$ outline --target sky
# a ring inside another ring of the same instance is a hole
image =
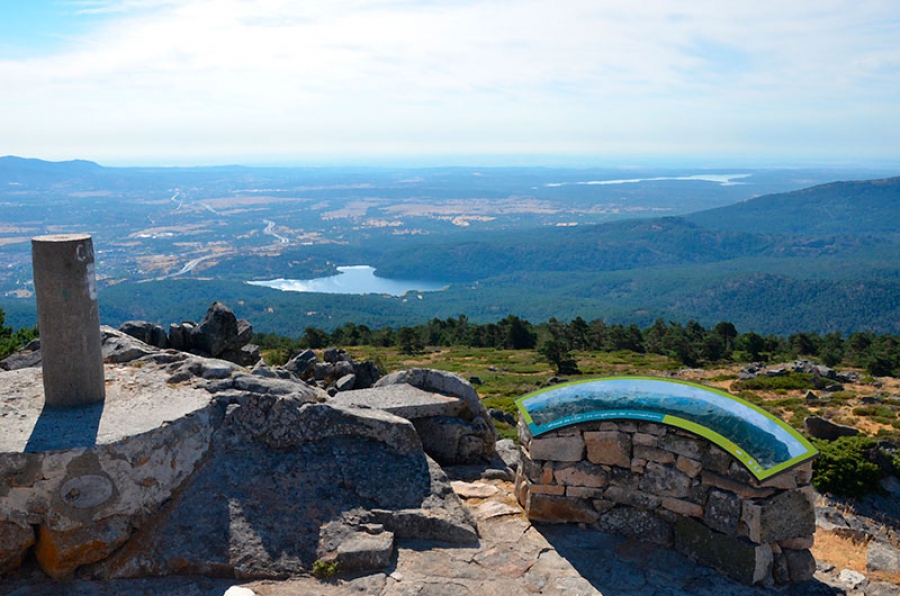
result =
[[[0,153],[53,160],[88,159],[107,165],[210,165],[227,163],[294,165],[329,163],[480,161],[499,164],[581,163],[616,164],[684,161],[743,164],[900,164],[900,3],[895,0],[559,0],[55,0],[0,0]]]

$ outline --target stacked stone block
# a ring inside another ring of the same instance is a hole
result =
[[[522,461],[516,480],[516,495],[531,520],[557,523],[574,522],[593,525],[601,531],[627,535],[673,548],[748,585],[782,584],[809,580],[815,570],[815,561],[809,550],[813,543],[815,520],[810,461],[759,483],[742,464],[715,444],[678,428],[647,422],[619,420],[577,424],[534,437],[523,422],[519,426]]]

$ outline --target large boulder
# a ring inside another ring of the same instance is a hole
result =
[[[819,416],[811,416],[804,419],[804,427],[808,435],[814,438],[823,439],[831,441],[835,440],[843,436],[855,436],[859,434],[859,430],[853,427],[844,425],[837,424]]]
[[[163,516],[144,526],[131,548],[124,548],[89,572],[103,578],[192,573],[218,576],[224,574],[241,579],[282,577],[309,573],[321,554],[319,544],[323,529],[334,523],[351,528],[329,542],[329,549],[357,570],[370,566],[383,567],[392,554],[393,543],[388,534],[369,538],[366,529],[380,524],[386,531],[419,539],[439,535],[450,541],[467,542],[478,540],[474,521],[424,454],[416,433],[410,422],[383,412],[305,403],[286,397],[250,396],[230,405],[212,441],[210,457],[174,499]]]
[[[190,342],[192,347],[214,357],[218,356],[230,348],[248,343],[252,337],[252,326],[245,320],[239,321],[231,310],[227,306],[215,301],[210,307],[201,322],[190,331]]]
[[[464,406],[463,411],[452,417],[444,415],[433,418],[420,418],[414,422],[424,440],[439,447],[428,450],[443,464],[457,464],[472,463],[481,459],[490,459],[495,453],[496,431],[490,416],[475,390],[469,382],[455,373],[429,369],[410,369],[389,374],[375,383],[374,388],[385,388],[400,385],[410,385],[426,392],[459,398]]]

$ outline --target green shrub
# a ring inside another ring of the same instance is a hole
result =
[[[779,389],[792,390],[808,390],[811,386],[811,375],[804,373],[799,373],[791,372],[781,376],[774,377],[760,376],[752,379],[737,381],[732,385],[732,389],[743,389],[758,390],[775,391]]]
[[[737,379],[739,375],[733,374],[723,374],[721,375],[713,376],[706,380],[709,382],[717,382],[733,380]]]
[[[841,391],[837,391],[830,394],[832,401],[838,402],[842,402],[847,401],[856,397],[856,392],[847,390],[843,390]]]
[[[497,431],[498,439],[512,439],[517,445],[519,441],[517,427],[495,421],[495,427]]]
[[[876,417],[891,419],[896,419],[896,415],[891,407],[882,405],[866,405],[864,406],[860,406],[853,408],[852,413],[857,416]]]
[[[781,399],[770,401],[770,405],[777,407],[782,407],[789,410],[793,410],[798,406],[805,406],[806,402],[804,398],[785,398]]]
[[[804,429],[804,420],[813,414],[807,407],[797,407],[799,408],[788,410],[792,412],[790,417],[788,423],[795,428],[800,429]]]
[[[752,391],[746,390],[742,390],[737,393],[737,396],[746,401],[758,406],[763,404],[766,401],[757,394]]]
[[[335,578],[340,572],[340,565],[338,561],[331,561],[319,559],[313,563],[312,573],[314,577],[324,580]]]
[[[821,454],[814,464],[813,485],[821,492],[827,492],[840,496],[859,498],[879,489],[879,482],[883,475],[878,466],[867,458],[867,452],[878,447],[876,442],[870,437],[854,436],[856,437],[842,437],[832,442],[814,439],[812,441]]]

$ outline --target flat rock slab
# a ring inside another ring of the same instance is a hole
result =
[[[793,586],[789,591],[745,586],[690,560],[671,549],[568,524],[531,524],[512,497],[512,483],[497,481],[483,481],[498,489],[495,495],[477,504],[468,503],[477,519],[481,538],[478,544],[457,546],[422,540],[400,540],[394,565],[385,571],[327,581],[307,577],[284,580],[243,581],[178,578],[100,582],[71,581],[56,584],[23,577],[0,580],[0,593],[21,596],[48,596],[62,593],[89,596],[144,596],[164,594],[218,596],[243,594],[261,596],[346,596],[353,593],[375,596],[507,596],[511,594],[531,594],[549,596],[721,596],[836,596],[844,593],[846,586],[833,583],[819,573],[816,580]],[[896,595],[895,586],[882,584],[886,589],[865,596]],[[505,516],[482,515],[485,509],[502,510]],[[229,586],[240,586],[240,591],[227,592]]]
[[[407,384],[398,384],[381,387],[343,392],[337,394],[329,401],[333,404],[347,406],[380,409],[409,420],[442,416],[456,417],[465,410],[465,402],[459,398],[430,393]]]
[[[209,392],[194,387],[173,385],[166,382],[166,376],[132,366],[105,365],[106,399],[102,404],[75,408],[44,408],[43,379],[41,368],[28,368],[0,373],[0,454],[64,450],[110,444],[159,428],[166,422],[176,420],[207,406],[212,398]]]
[[[499,489],[492,485],[484,483],[471,483],[460,481],[452,481],[451,485],[455,493],[465,499],[485,499],[493,496],[499,493]]]

